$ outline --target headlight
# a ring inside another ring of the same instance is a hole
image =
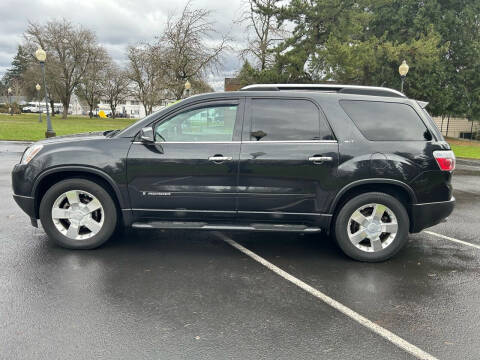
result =
[[[38,153],[43,147],[43,145],[33,145],[26,149],[26,150],[23,155],[21,160],[21,164],[28,164]]]

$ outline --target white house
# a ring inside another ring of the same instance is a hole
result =
[[[144,107],[142,103],[137,100],[133,98],[127,98],[125,101],[117,105],[116,112],[118,114],[124,114],[129,118],[142,118],[146,116]],[[69,109],[69,113],[76,115],[88,115],[89,107],[85,104],[80,102],[76,96],[72,95],[70,104]],[[107,115],[111,113],[110,105],[106,99],[101,99],[97,107],[94,111],[94,115],[103,110]],[[163,100],[160,106],[153,107],[154,112],[159,110],[172,103],[176,100]]]
[[[130,118],[142,118],[146,116],[145,111],[143,104],[139,101],[132,98],[129,98],[117,105],[116,112],[118,114],[124,114]],[[106,99],[101,99],[96,112],[103,110],[107,114],[111,113],[110,105],[108,103]],[[154,112],[159,110],[163,108],[169,104],[174,102],[176,100],[162,100],[161,105],[153,107]]]

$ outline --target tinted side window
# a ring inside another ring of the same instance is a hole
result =
[[[369,101],[341,100],[340,103],[342,107],[358,128],[368,140],[377,141],[383,141],[424,140],[428,139],[430,135],[421,119],[412,107],[405,104]]]
[[[252,99],[251,108],[252,119],[251,136],[250,140],[267,141],[279,141],[312,140],[333,139],[330,130],[320,120],[319,110],[312,102],[305,100],[275,99]]]

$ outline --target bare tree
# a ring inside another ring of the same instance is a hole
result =
[[[244,60],[248,60],[249,58],[253,57],[259,69],[262,70],[266,69],[273,60],[273,50],[276,43],[285,37],[285,32],[277,21],[276,14],[278,10],[277,4],[283,0],[247,0],[246,4],[246,8],[238,22],[246,25],[247,33],[247,43],[245,48],[241,50],[240,54]]]
[[[27,89],[25,93],[30,97],[37,97],[39,94],[41,99],[44,100],[45,88],[44,90],[39,62],[34,58],[34,53],[37,47],[32,43],[25,45],[30,56],[27,68],[23,76],[24,84],[24,88]],[[55,83],[59,81],[58,73],[53,63],[49,63],[45,68],[46,74],[47,93],[50,104],[50,108],[54,110],[54,104],[58,97],[56,93],[52,90],[56,88]],[[35,87],[38,82],[42,87],[40,94],[36,93]],[[55,116],[55,112],[52,110],[51,117]]]
[[[8,84],[8,86],[12,91],[11,95],[16,99],[21,96],[24,95],[24,91],[23,90],[24,84],[23,79],[19,78],[12,78]]]
[[[191,83],[191,88],[190,95],[200,94],[210,92],[214,92],[214,89],[208,84],[206,80],[194,78],[190,81]]]
[[[71,96],[85,73],[97,46],[94,33],[81,27],[75,27],[65,19],[61,21],[53,20],[42,26],[36,23],[30,22],[25,34],[27,42],[34,43],[42,47],[47,53],[47,60],[46,65],[49,77],[53,77],[56,79],[50,82],[50,91],[56,94],[63,104],[63,118],[67,117]]]
[[[75,92],[79,99],[85,101],[89,108],[89,117],[93,117],[93,111],[98,105],[102,92],[102,83],[105,79],[107,70],[110,65],[112,60],[104,48],[100,46],[98,46],[92,54],[91,61],[87,66],[85,72],[76,88]]]
[[[176,99],[181,99],[184,91],[184,83],[189,79],[201,79],[209,71],[216,71],[220,63],[222,54],[228,46],[228,39],[225,35],[221,35],[218,39],[213,39],[212,35],[216,33],[212,22],[209,21],[210,11],[203,9],[192,9],[188,2],[180,16],[172,16],[168,19],[164,33],[158,38],[155,47],[158,52],[162,54],[163,67],[168,75],[167,84],[169,89],[173,94]]]
[[[111,110],[112,114],[112,118],[115,118],[117,113],[117,106],[122,103],[124,103],[129,93],[129,79],[125,71],[121,69],[115,64],[111,63],[108,67],[106,71],[105,76],[102,83],[102,95],[105,100],[109,103]]]
[[[132,46],[128,47],[128,57],[129,61],[128,68],[128,77],[132,83],[131,92],[135,99],[142,103],[144,107],[146,115],[151,114],[154,106],[159,105],[165,92],[165,70],[162,66],[160,61],[161,55],[158,50],[148,44]]]

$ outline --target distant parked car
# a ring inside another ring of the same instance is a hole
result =
[[[115,116],[115,118],[128,118],[128,115],[123,113],[116,113]],[[108,118],[112,118],[112,116],[113,118],[112,113],[108,113],[107,116]]]
[[[165,108],[122,130],[60,137],[40,141],[30,146],[12,171],[14,198],[36,226],[39,218],[48,236],[62,246],[74,249],[91,249],[99,246],[109,239],[120,224],[143,229],[190,229],[250,231],[284,231],[310,233],[324,232],[331,234],[345,253],[354,259],[374,262],[390,258],[406,245],[409,232],[418,232],[443,220],[452,212],[455,202],[452,193],[451,179],[455,164],[454,154],[424,108],[426,104],[408,98],[398,91],[385,88],[332,85],[253,85],[236,92],[197,95]]]
[[[38,103],[35,103],[31,102],[33,103],[28,103],[21,108],[22,112],[25,113],[38,113],[41,111],[39,106]]]

